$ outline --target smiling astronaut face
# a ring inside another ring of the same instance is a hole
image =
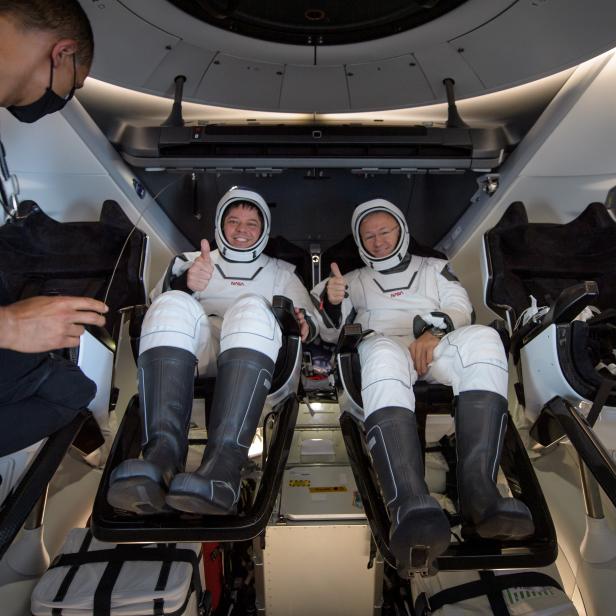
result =
[[[382,211],[378,211],[368,215],[361,221],[359,231],[362,243],[367,252],[372,256],[376,258],[385,258],[393,253],[398,244],[400,235],[400,228],[395,218],[387,212]]]
[[[257,242],[261,235],[263,227],[262,221],[257,207],[247,203],[241,203],[230,207],[223,220],[223,232],[227,241],[233,248],[244,249],[250,248]]]

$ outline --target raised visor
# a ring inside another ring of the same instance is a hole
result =
[[[134,167],[193,168],[225,168],[260,167],[300,168],[318,163],[320,167],[374,167],[411,173],[432,169],[473,169],[479,171],[491,170],[502,163],[508,143],[504,132],[499,128],[483,128],[479,129],[414,126],[409,127],[379,126],[338,126],[199,125],[178,127],[126,127],[117,146],[125,160]]]

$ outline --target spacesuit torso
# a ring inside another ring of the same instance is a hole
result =
[[[446,260],[413,255],[408,264],[402,271],[379,272],[367,267],[355,270],[344,276],[348,286],[348,296],[341,304],[342,317],[340,323],[326,322],[321,329],[321,336],[328,341],[336,341],[341,326],[348,322],[361,323],[363,330],[370,329],[387,336],[406,337],[409,343],[413,338],[413,322],[416,316],[424,318],[434,312],[446,313],[456,328],[470,324],[472,308],[466,292],[459,282],[448,272]],[[327,279],[313,289],[313,296],[320,299],[327,283]]]
[[[313,308],[306,291],[294,271],[295,267],[287,262],[262,254],[254,261],[247,263],[230,262],[222,258],[218,250],[213,250],[210,255],[214,271],[206,289],[192,294],[203,306],[208,317],[222,319],[229,308],[240,296],[248,294],[258,295],[271,302],[274,295],[282,295],[290,299],[296,307],[304,309],[312,317]],[[201,252],[196,251],[187,253],[175,258],[170,271],[158,284],[152,292],[152,299],[168,288],[164,288],[186,272]]]

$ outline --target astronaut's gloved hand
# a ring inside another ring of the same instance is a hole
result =
[[[432,332],[427,331],[409,345],[409,349],[413,363],[418,374],[421,376],[425,375],[428,370],[433,358],[433,352],[440,341],[440,337],[435,336]]]
[[[201,242],[201,254],[195,260],[187,272],[187,285],[190,290],[194,292],[201,292],[206,289],[213,274],[213,266],[211,262],[209,241],[203,239]]]
[[[327,285],[327,298],[330,304],[335,305],[341,304],[344,298],[348,296],[347,290],[348,286],[344,277],[341,273],[338,266],[335,262],[331,262],[331,273]]]

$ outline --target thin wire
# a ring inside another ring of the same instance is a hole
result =
[[[152,197],[152,201],[142,210],[137,220],[134,224],[133,227],[127,236],[125,240],[113,270],[103,301],[106,305],[111,286],[113,282],[118,268],[129,240],[146,212],[156,201],[160,195],[164,192],[171,186],[185,177],[181,176],[171,181],[162,188],[156,195]]]

